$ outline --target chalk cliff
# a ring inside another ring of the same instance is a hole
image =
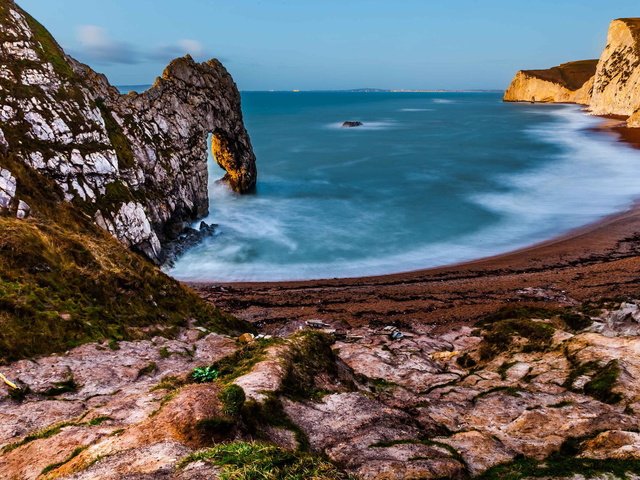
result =
[[[92,217],[96,223],[129,247],[157,262],[161,257],[164,242],[175,238],[189,223],[208,213],[207,136],[213,134],[213,152],[218,162],[227,172],[225,179],[236,192],[248,192],[255,186],[256,176],[255,159],[249,138],[243,125],[239,93],[230,75],[216,59],[198,64],[189,56],[173,60],[147,92],[122,95],[103,76],[66,55],[47,31],[11,0],[1,0],[0,17],[3,27],[0,33],[0,147],[9,155],[56,182],[65,200],[74,204]],[[9,200],[6,192],[3,210],[16,215],[20,207],[19,198]],[[13,172],[7,171],[3,178],[9,179]]]
[[[600,59],[595,78],[593,93],[590,103],[590,110],[595,114],[601,115],[608,114],[627,116],[633,115],[640,106],[640,18],[638,19],[624,19],[614,20],[610,25],[606,47]]]
[[[584,104],[588,103],[593,85],[593,80],[598,62],[597,60],[583,60],[585,61],[570,62],[545,70],[524,70],[518,72],[504,95],[504,101],[526,101],[554,103],[573,103]]]
[[[614,115],[626,117],[628,127],[640,127],[640,18],[616,19],[610,24],[606,46],[599,60],[584,61],[567,63],[547,70],[531,70],[518,72],[504,95],[504,101],[524,101],[570,103],[577,103],[587,105],[591,113],[598,115]]]

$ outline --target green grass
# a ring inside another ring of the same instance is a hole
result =
[[[43,429],[25,436],[22,440],[7,445],[2,449],[2,453],[6,454],[24,445],[36,440],[49,438],[58,434],[64,427],[80,425],[79,423],[74,421],[65,421],[67,422],[62,422],[51,425]]]
[[[482,360],[490,360],[502,353],[516,348],[515,341],[516,337],[524,339],[526,343],[517,346],[517,351],[528,352],[544,351],[550,347],[553,335],[555,330],[551,325],[542,322],[525,319],[508,319],[506,320],[501,320],[486,324],[482,333],[483,340],[479,350],[479,355]]]
[[[151,391],[164,390],[172,391],[177,389],[183,386],[186,382],[181,378],[169,375],[162,378],[158,384],[151,388]]]
[[[623,398],[621,394],[612,391],[612,389],[616,383],[620,373],[620,368],[617,360],[612,360],[596,372],[591,381],[587,382],[584,386],[584,392],[602,402],[610,404],[618,403]]]
[[[473,397],[472,401],[474,404],[478,400],[491,394],[500,392],[506,395],[514,397],[519,397],[522,390],[521,388],[510,386],[497,386],[482,392]]]
[[[35,38],[39,42],[41,58],[51,63],[55,71],[60,75],[67,78],[72,78],[75,74],[69,65],[61,48],[47,29],[24,10],[19,9],[25,16]]]
[[[92,419],[87,422],[87,425],[92,426],[98,426],[107,421],[113,420],[112,419],[112,418],[108,416],[99,416]]]
[[[209,367],[213,371],[218,371],[217,377],[223,384],[232,382],[235,379],[251,371],[254,366],[265,357],[266,349],[270,346],[276,343],[275,339],[266,340],[262,339],[242,346],[232,354],[216,362]]]
[[[580,331],[591,326],[593,322],[589,316],[578,313],[567,312],[560,315],[560,319],[570,328],[575,331]]]
[[[281,393],[290,398],[297,400],[320,398],[327,393],[323,390],[317,387],[316,380],[319,374],[324,374],[334,378],[337,376],[336,358],[331,347],[334,342],[333,338],[320,332],[305,331],[290,337],[289,342],[289,347],[284,356],[283,361],[285,368],[285,375],[282,382]]]
[[[591,380],[585,384],[582,390],[586,394],[600,401],[610,404],[615,404],[622,400],[623,396],[619,393],[612,391],[618,379],[620,372],[619,364],[617,360],[613,360],[602,366],[597,362],[588,362],[581,364],[577,364],[570,359],[573,364],[572,368],[568,376],[563,385],[566,389],[572,389],[572,385],[578,377],[587,375],[591,377]]]
[[[563,478],[575,475],[583,475],[587,480],[605,474],[613,474],[616,478],[623,479],[628,478],[627,474],[631,473],[636,475],[640,474],[640,461],[634,460],[618,460],[612,459],[602,460],[558,457],[549,459],[542,462],[527,458],[520,458],[510,463],[496,466],[488,470],[475,479],[480,480],[521,480],[527,478]]]
[[[541,319],[550,318],[561,313],[562,311],[558,309],[545,308],[522,305],[518,305],[516,306],[510,306],[502,307],[496,311],[484,316],[483,318],[476,323],[476,326],[480,327],[504,320],[525,319],[537,318]]]
[[[249,325],[206,304],[189,289],[165,275],[149,262],[128,250],[108,234],[100,229],[80,210],[62,200],[62,193],[54,183],[10,156],[0,156],[0,166],[9,169],[18,179],[18,195],[34,208],[33,217],[25,221],[0,216],[0,353],[0,362],[67,350],[83,343],[110,339],[110,348],[117,348],[117,341],[147,338],[156,335],[170,336],[191,319],[197,324],[213,331],[235,334],[252,329]]]
[[[304,452],[291,452],[267,443],[238,441],[230,443],[223,443],[206,450],[200,451],[190,455],[181,461],[181,467],[196,461],[205,461],[220,467],[221,471],[220,476],[221,480],[335,480],[348,478],[330,463],[318,456]]]
[[[113,117],[111,113],[102,100],[97,100],[96,103],[104,120],[107,133],[116,153],[119,168],[124,169],[133,168],[136,164],[132,149],[128,139],[120,126]]]
[[[218,396],[222,404],[222,411],[224,415],[234,418],[239,416],[241,414],[246,398],[244,391],[240,386],[233,384],[229,384],[220,391]]]
[[[87,445],[82,447],[78,447],[72,451],[72,453],[66,458],[63,461],[48,465],[41,471],[41,475],[44,475],[62,466],[70,461],[81,453],[89,447]]]

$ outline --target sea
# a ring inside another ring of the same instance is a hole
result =
[[[630,207],[640,191],[640,152],[624,144],[608,133],[594,131],[602,120],[585,114],[580,106],[503,103],[500,92],[242,92],[243,115],[257,158],[258,182],[255,194],[237,195],[217,181],[224,173],[209,155],[210,214],[204,221],[218,225],[215,235],[185,253],[167,272],[179,280],[220,282],[296,280],[354,277],[402,272],[450,264],[498,254],[541,242]],[[360,128],[342,128],[344,121],[362,121]]]

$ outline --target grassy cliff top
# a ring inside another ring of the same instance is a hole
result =
[[[589,79],[595,75],[598,62],[598,60],[581,60],[583,61],[568,62],[549,69],[533,70],[524,70],[523,73],[543,80],[548,81],[562,85],[573,91],[580,89]]]
[[[0,155],[0,167],[9,169],[17,179],[19,197],[33,208],[33,216],[24,221],[8,216],[0,216],[0,362],[66,350],[89,341],[142,338],[158,334],[170,336],[190,321],[214,331],[225,333],[236,333],[249,329],[244,323],[210,306],[183,285],[164,274],[147,260],[127,249],[92,222],[91,218],[72,205],[62,201],[62,193],[53,181],[39,174],[10,155]]]

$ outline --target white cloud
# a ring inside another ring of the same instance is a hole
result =
[[[116,41],[110,38],[104,28],[94,25],[80,25],[77,30],[77,39],[80,45],[81,52],[80,55],[90,61],[98,63],[121,63],[130,64],[138,62],[138,56],[134,47],[127,43]]]
[[[189,54],[197,60],[202,61],[211,57],[202,43],[192,39],[181,39],[172,44],[166,45],[151,49],[141,50],[128,43],[112,39],[105,28],[95,25],[82,25],[77,28],[77,40],[80,47],[74,53],[81,60],[97,64],[136,64],[151,61],[166,63],[175,58]]]
[[[179,47],[183,49],[185,54],[189,54],[195,57],[201,57],[204,53],[204,47],[199,41],[190,39],[182,39],[177,42]]]

